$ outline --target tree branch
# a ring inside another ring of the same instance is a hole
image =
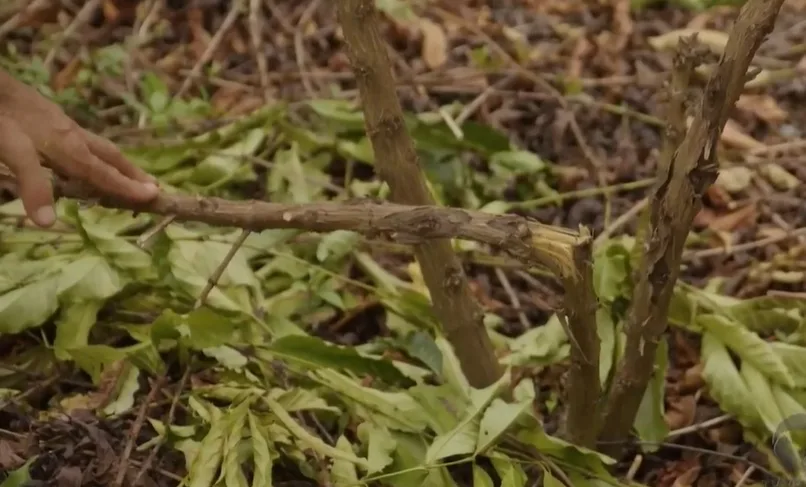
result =
[[[382,179],[388,182],[393,202],[417,205],[434,205],[435,201],[428,189],[413,142],[406,129],[401,106],[397,94],[387,45],[380,32],[380,17],[373,0],[338,0],[338,15],[347,48],[347,53],[353,67],[364,111],[366,130],[376,156],[376,166]],[[470,293],[466,276],[449,240],[441,239],[415,244],[414,251],[430,294],[435,313],[441,323],[447,339],[452,344],[463,371],[473,387],[485,387],[500,379],[502,371],[489,336],[482,321],[482,312]],[[428,226],[428,220],[420,220],[421,226]]]
[[[366,200],[297,204],[274,203],[259,201],[232,201],[220,198],[178,195],[163,193],[150,203],[137,203],[115,197],[100,195],[83,183],[52,177],[55,198],[68,198],[93,202],[105,208],[129,210],[139,213],[175,216],[175,220],[200,222],[216,226],[234,227],[257,232],[268,229],[291,228],[314,232],[329,232],[337,230],[350,230],[374,239],[382,238],[409,244],[426,242],[433,239],[456,238],[484,243],[508,253],[527,265],[545,267],[560,278],[574,275],[572,248],[581,239],[577,233],[563,228],[543,224],[515,215],[499,215],[453,208],[404,205]],[[15,182],[15,178],[8,168],[0,164],[0,180]]]
[[[677,150],[667,151],[668,160],[660,162],[658,170],[659,176],[652,204],[641,269],[627,321],[625,355],[619,365],[604,414],[603,427],[599,439],[610,444],[623,440],[629,433],[647,385],[652,375],[657,346],[666,328],[669,303],[679,273],[682,251],[694,217],[701,207],[703,193],[717,177],[716,148],[724,125],[747,80],[747,70],[756,51],[766,35],[771,31],[783,0],[749,0],[742,8],[736,20],[716,72],[708,82],[697,114]],[[693,53],[684,53],[678,60],[678,76],[685,77],[691,66],[686,64]]]

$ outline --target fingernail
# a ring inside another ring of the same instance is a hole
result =
[[[148,182],[143,185],[147,188],[148,192],[149,192],[156,195],[159,191],[159,189],[156,183],[152,182]]]
[[[35,219],[35,223],[41,226],[45,226],[49,227],[55,223],[56,217],[54,210],[51,206],[45,206],[35,211],[34,215]]]

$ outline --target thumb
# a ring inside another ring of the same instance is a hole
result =
[[[0,160],[7,165],[16,176],[19,194],[28,217],[36,224],[42,227],[50,227],[56,219],[53,207],[53,196],[51,183],[47,173],[40,163],[39,157],[33,142],[20,128],[14,121],[9,118],[0,116]]]

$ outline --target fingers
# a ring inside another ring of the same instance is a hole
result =
[[[70,129],[61,131],[63,136],[49,145],[47,155],[54,165],[72,177],[86,181],[102,192],[136,201],[148,201],[156,197],[159,192],[153,178],[126,160],[112,143],[92,134],[74,124]]]
[[[116,145],[107,139],[82,128],[81,130],[91,152],[93,152],[99,159],[117,169],[120,173],[132,179],[145,183],[156,183],[155,178],[144,171],[126,159]]]
[[[53,196],[51,184],[48,174],[40,164],[39,157],[33,142],[20,128],[14,121],[5,117],[0,117],[0,159],[10,168],[17,178],[19,195],[21,199],[27,215],[36,224],[43,227],[50,227],[56,219],[53,207]]]

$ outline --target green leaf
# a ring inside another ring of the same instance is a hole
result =
[[[90,376],[94,384],[100,383],[101,374],[107,367],[126,357],[125,351],[105,345],[88,345],[81,347],[76,347],[66,350],[78,366]]]
[[[669,349],[667,340],[663,338],[657,348],[653,374],[649,385],[644,394],[635,419],[634,425],[640,438],[645,444],[644,448],[650,452],[656,451],[657,445],[667,437],[669,430],[664,414],[664,400],[665,382],[668,364],[668,355]]]
[[[613,364],[617,363],[616,348],[616,326],[613,320],[609,307],[601,307],[597,310],[596,317],[597,331],[600,341],[600,356],[599,373],[602,386],[606,387],[608,383],[608,378],[613,368]]]
[[[522,150],[514,150],[512,151],[504,151],[495,153],[490,159],[490,165],[501,165],[512,171],[519,173],[532,174],[540,172],[546,168],[546,163],[535,154],[531,152]]]
[[[368,461],[369,467],[367,474],[372,475],[382,471],[394,461],[392,455],[397,446],[397,442],[392,434],[387,428],[367,422],[363,422],[358,427],[357,432],[358,436],[366,446],[368,454]]]
[[[318,246],[316,252],[316,257],[319,262],[323,262],[329,259],[338,260],[350,254],[355,248],[357,243],[361,238],[359,234],[355,232],[342,230],[338,230],[328,234],[323,237]]]
[[[299,363],[313,369],[320,367],[343,369],[361,375],[368,375],[379,378],[391,384],[411,384],[410,380],[406,377],[388,360],[364,357],[358,354],[353,348],[341,347],[327,343],[320,339],[311,336],[289,335],[274,341],[266,350],[269,354]],[[269,356],[262,354],[260,348],[257,352],[258,357],[271,360]]]
[[[358,474],[354,463],[341,459],[334,459],[331,468],[331,474],[334,485],[339,486],[351,487],[359,484]],[[340,435],[336,443],[336,448],[348,454],[354,454],[351,444],[347,438],[342,435]]]
[[[702,374],[711,395],[719,404],[723,410],[733,415],[744,425],[757,425],[761,419],[758,412],[754,406],[754,398],[736,367],[727,349],[720,339],[709,332],[705,332],[702,338],[702,358],[704,365]]]
[[[499,476],[501,482],[500,487],[525,487],[527,484],[527,477],[520,463],[502,454],[490,455],[490,460]]]
[[[296,203],[308,203],[313,201],[313,197],[321,188],[312,188],[308,180],[310,169],[306,170],[301,161],[298,144],[294,141],[289,149],[277,151],[274,158],[273,164],[268,174],[267,184],[269,192],[274,195],[272,199]]]
[[[802,299],[771,296],[762,296],[741,301],[724,309],[724,312],[749,329],[759,333],[771,333],[775,331],[781,331],[787,333],[791,333],[797,330],[800,324],[804,322],[804,314],[806,310],[806,305]]]
[[[199,449],[189,469],[188,476],[188,487],[212,487],[223,458],[225,443],[225,437],[229,423],[225,418],[213,418],[208,432],[200,444]]]
[[[221,474],[223,475],[226,487],[246,487],[247,483],[241,466],[241,462],[239,456],[239,451],[240,444],[243,439],[243,434],[250,403],[249,401],[243,401],[226,415],[227,429],[224,440],[224,454],[221,469]]]
[[[784,418],[775,400],[770,384],[765,376],[756,368],[751,364],[743,361],[740,373],[747,386],[748,390],[752,391],[752,403],[758,412],[760,417],[768,432],[773,433]]]
[[[0,485],[0,487],[27,487],[32,483],[32,479],[30,475],[30,467],[37,458],[35,455],[34,457],[30,458],[20,467],[8,473],[7,477]]]
[[[49,275],[41,279],[13,290],[8,291],[0,295],[0,333],[7,334],[15,334],[27,329],[41,325],[58,310],[58,300],[59,278]]]
[[[543,468],[543,487],[565,487],[563,483],[556,479],[549,468]]]
[[[138,381],[140,376],[140,370],[135,366],[126,363],[124,375],[119,382],[120,386],[113,401],[109,402],[103,409],[103,414],[111,416],[121,414],[132,409],[135,403],[135,396],[140,386]]]
[[[472,389],[470,393],[471,405],[464,413],[463,417],[453,429],[436,437],[429,448],[426,457],[426,463],[432,465],[437,461],[453,455],[472,454],[479,446],[486,447],[494,434],[498,433],[502,423],[496,423],[492,417],[488,419],[487,426],[490,430],[480,444],[479,442],[480,426],[483,413],[510,380],[510,375],[506,372],[498,381],[483,389]],[[509,419],[510,415],[505,420]]]
[[[169,309],[164,311],[153,323],[151,327],[151,340],[158,345],[165,339],[172,339],[179,340],[192,349],[199,350],[218,347],[233,342],[240,328],[240,324],[238,320],[224,315],[212,309],[203,307],[182,316]]]
[[[391,429],[415,433],[421,433],[429,424],[426,412],[412,397],[404,392],[386,392],[360,385],[354,380],[332,370],[322,369],[310,373],[323,385],[331,389],[342,396],[342,400],[360,407],[356,411],[360,417],[371,418],[374,423],[381,424]]]
[[[508,431],[511,426],[517,422],[521,415],[530,409],[533,401],[529,399],[513,404],[504,402],[503,400],[496,398],[484,412],[480,422],[480,428],[475,451],[476,454],[484,454],[492,447],[498,439]]]
[[[98,312],[103,305],[103,301],[73,301],[61,308],[56,324],[56,335],[54,343],[54,354],[60,360],[66,360],[70,358],[69,350],[75,348],[88,345],[88,341],[90,330],[96,322]]]
[[[425,414],[430,428],[438,435],[447,433],[456,427],[459,423],[461,416],[470,404],[469,397],[457,395],[454,388],[446,384],[436,386],[421,384],[408,389],[408,393],[418,402]]]
[[[453,388],[455,394],[462,399],[470,397],[471,391],[470,385],[462,370],[461,366],[451,344],[443,336],[439,335],[435,337],[435,344],[440,351],[442,356],[442,369],[439,375],[446,384]]]
[[[273,483],[272,474],[274,458],[271,452],[270,445],[271,441],[267,431],[258,422],[256,418],[251,411],[248,411],[248,420],[252,444],[253,462],[254,466],[253,477],[251,487],[272,487]]]
[[[354,102],[343,100],[308,100],[307,105],[322,117],[334,123],[334,126],[338,126],[345,130],[360,131],[364,131],[364,118],[363,113]]]
[[[492,479],[488,473],[480,466],[474,462],[473,467],[473,487],[494,487],[495,485]]]
[[[781,359],[789,371],[797,388],[806,388],[806,347],[782,342],[770,342],[770,346]]]
[[[509,365],[524,365],[537,360],[544,360],[548,361],[565,358],[569,350],[564,346],[568,344],[568,339],[558,316],[554,313],[544,325],[530,330],[511,341],[509,345],[511,353],[502,359],[502,363]]]
[[[309,448],[320,454],[331,458],[349,462],[360,467],[366,472],[369,468],[369,462],[364,458],[358,457],[352,450],[346,451],[331,446],[326,443],[320,438],[310,433],[303,427],[296,422],[281,406],[278,402],[269,397],[265,397],[264,401],[280,423],[291,433],[304,448]]]
[[[246,181],[252,180],[256,177],[249,157],[254,156],[269,134],[264,128],[255,128],[244,133],[241,139],[227,147],[219,149],[214,153],[204,158],[195,165],[189,179],[192,183],[200,185],[210,185],[223,180]]]
[[[534,428],[521,431],[517,434],[518,439],[535,447],[538,451],[566,464],[571,465],[604,479],[616,481],[605,466],[614,465],[616,461],[612,458],[592,450],[574,445],[556,437],[548,435],[540,428]]]
[[[630,287],[630,275],[631,271],[629,251],[619,242],[611,241],[597,251],[594,262],[594,288],[599,299],[608,302],[612,302],[619,298],[625,297]]]
[[[433,338],[429,334],[418,331],[416,331],[409,334],[404,341],[403,346],[408,355],[419,360],[435,373],[441,376],[443,371],[443,356],[440,349]]]
[[[706,330],[721,341],[741,358],[743,362],[747,362],[753,365],[761,372],[773,380],[788,387],[794,387],[794,380],[778,354],[773,350],[769,343],[729,318],[713,314],[698,316],[697,322]]]
[[[75,300],[98,300],[103,301],[113,296],[122,290],[126,283],[125,279],[119,272],[112,268],[103,257],[94,255],[86,255],[70,263],[63,269],[59,284],[59,293],[61,298]]]

